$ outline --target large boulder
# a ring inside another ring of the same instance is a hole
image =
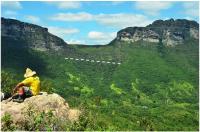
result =
[[[23,103],[19,103],[7,100],[2,101],[1,104],[1,117],[3,117],[5,113],[9,113],[10,114],[12,118],[14,123],[23,122],[23,121],[25,118],[25,114],[30,108],[36,110],[40,112],[47,112],[52,111],[53,115],[61,119],[72,121],[72,122],[78,120],[80,113],[81,113],[80,110],[74,109],[70,109],[68,103],[66,103],[65,99],[60,96],[59,95],[54,93],[52,94],[42,93],[41,95],[33,96],[29,98],[26,98]]]

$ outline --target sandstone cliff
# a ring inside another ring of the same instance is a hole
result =
[[[155,43],[159,42],[159,38],[161,38],[164,44],[165,44],[168,46],[174,46],[178,44],[183,44],[185,40],[190,39],[199,39],[199,24],[196,22],[183,19],[179,19],[175,20],[174,19],[171,19],[167,20],[159,20],[155,21],[151,24],[145,27],[128,27],[119,31],[115,40],[120,41],[124,41],[129,43],[138,41],[157,42]]]
[[[7,37],[14,40],[21,40],[25,42],[26,42],[27,45],[26,46],[33,49],[43,51],[52,50],[57,51],[67,46],[67,44],[65,41],[58,37],[48,32],[48,29],[43,27],[32,24],[27,23],[12,19],[1,18],[1,36],[3,37]]]

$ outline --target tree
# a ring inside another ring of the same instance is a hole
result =
[[[159,38],[159,41],[157,47],[158,52],[162,58],[163,57],[164,57],[166,53],[166,48],[162,41],[162,38]]]

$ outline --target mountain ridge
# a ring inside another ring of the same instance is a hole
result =
[[[113,40],[126,42],[130,43],[140,41],[155,42],[155,43],[159,42],[160,37],[161,38],[164,44],[168,46],[174,46],[179,44],[183,44],[185,40],[190,38],[194,39],[198,39],[199,33],[199,24],[195,21],[191,21],[184,19],[179,19],[173,20],[175,19],[171,19],[167,20],[157,20],[150,24],[145,27],[128,27],[121,30],[117,32],[117,37]]]
[[[159,38],[161,38],[164,44],[168,46],[174,46],[179,44],[183,44],[185,40],[190,38],[195,39],[199,39],[199,25],[196,21],[192,21],[184,19],[171,19],[167,20],[157,20],[150,24],[144,27],[127,27],[117,32],[116,38],[114,39],[109,43],[105,45],[95,45],[91,47],[99,47],[108,45],[112,45],[113,42],[124,42],[133,43],[139,41],[143,41],[157,43],[159,42]],[[40,51],[44,51],[51,50],[58,51],[62,49],[66,49],[70,47],[68,43],[67,43],[61,38],[48,32],[48,28],[25,22],[20,21],[15,19],[10,19],[1,17],[1,27],[2,37],[9,37],[15,40],[23,40],[27,42],[27,46]],[[86,46],[90,46],[88,45],[83,45]],[[76,45],[80,45],[82,44],[78,44]]]
[[[67,43],[62,39],[57,36],[52,34],[48,32],[48,28],[46,28],[33,24],[28,23],[13,19],[9,19],[1,17],[1,36],[3,37],[7,37],[11,38],[15,40],[21,40],[27,42],[27,45],[25,46],[41,51],[45,51],[53,49],[53,50],[57,51],[67,46]]]

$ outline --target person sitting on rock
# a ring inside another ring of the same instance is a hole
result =
[[[24,75],[25,79],[21,82],[14,88],[13,93],[17,92],[15,96],[13,96],[13,102],[19,102],[19,103],[23,102],[25,98],[33,96],[38,95],[40,91],[40,81],[38,76],[36,76],[36,72],[31,70],[32,69],[28,68],[27,67],[26,72]]]

